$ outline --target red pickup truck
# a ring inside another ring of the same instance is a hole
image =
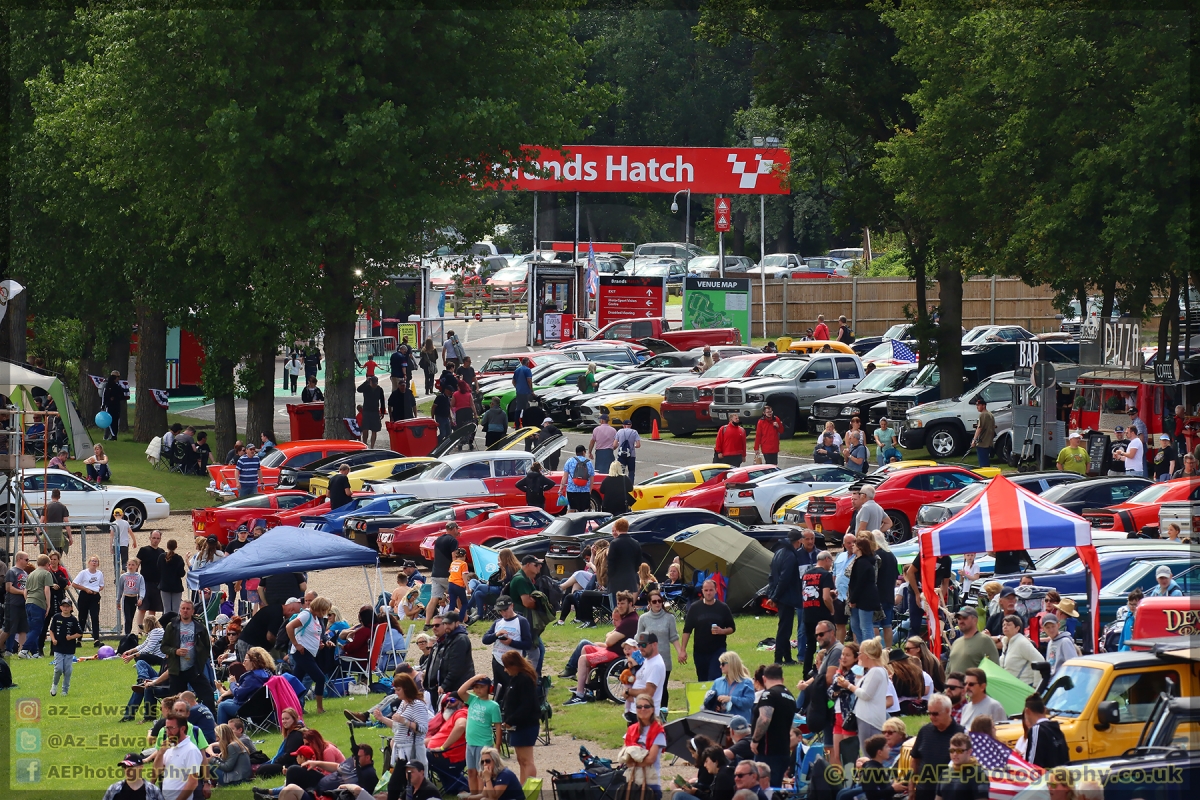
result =
[[[720,328],[695,330],[671,329],[670,324],[665,318],[650,318],[612,322],[598,331],[594,336],[589,338],[593,341],[618,341],[639,342],[644,339],[651,338],[667,342],[678,350],[685,351],[706,346],[729,345],[737,345],[742,343],[740,330],[733,328]]]
[[[670,431],[677,436],[688,436],[698,430],[719,428],[718,423],[710,417],[709,409],[713,400],[713,389],[734,380],[756,376],[778,358],[777,354],[760,353],[723,359],[699,377],[682,381],[668,388],[661,409],[661,415],[665,420]]]

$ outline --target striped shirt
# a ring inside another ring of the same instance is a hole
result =
[[[238,481],[242,484],[258,484],[260,468],[260,459],[256,456],[246,456],[244,455],[237,460]]]
[[[393,761],[403,758],[408,759],[413,757],[415,751],[420,758],[420,751],[424,749],[424,741],[430,718],[430,710],[423,700],[418,700],[414,702],[402,701],[394,712],[402,717],[402,722],[393,721]],[[415,730],[410,730],[408,725],[411,721],[415,726]]]

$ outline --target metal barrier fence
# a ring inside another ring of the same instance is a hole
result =
[[[355,356],[360,358],[367,356],[380,356],[389,355],[396,350],[396,337],[392,336],[379,336],[354,339]]]

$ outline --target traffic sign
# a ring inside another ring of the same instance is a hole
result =
[[[731,232],[732,224],[730,200],[724,197],[719,197],[715,199],[714,218],[714,228],[716,232]]]
[[[482,321],[482,315],[480,312],[476,312],[474,316],[474,317],[477,322]]]

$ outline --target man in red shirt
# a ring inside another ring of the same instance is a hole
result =
[[[813,330],[813,340],[827,340],[830,338],[829,329],[824,320],[823,315],[818,315],[817,320],[817,324]]]
[[[716,439],[714,451],[716,456],[716,460],[735,468],[742,464],[746,456],[746,431],[739,425],[739,415],[734,413],[730,415],[728,424],[719,429]]]
[[[761,455],[765,464],[777,465],[780,446],[779,441],[784,429],[783,420],[774,416],[772,407],[764,405],[764,416],[757,421],[754,450],[756,456]]]

